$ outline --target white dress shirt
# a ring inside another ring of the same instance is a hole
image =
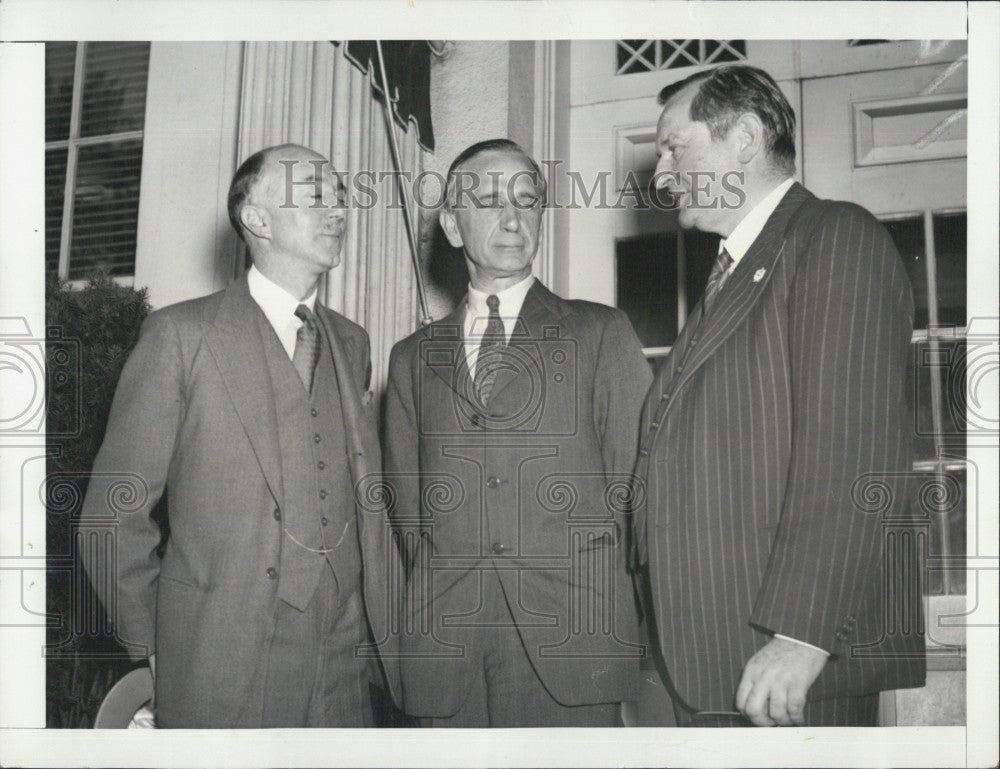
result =
[[[731,272],[745,255],[762,230],[764,226],[794,182],[791,177],[782,182],[763,198],[736,226],[729,237],[720,242],[719,253],[725,248],[733,260],[727,275]]]
[[[297,333],[303,322],[294,313],[300,303],[305,305],[314,312],[318,291],[317,287],[304,300],[299,300],[265,276],[253,265],[247,275],[249,292],[254,301],[259,305],[278,337],[289,358],[293,358]]]
[[[487,328],[489,311],[486,301],[489,295],[474,288],[470,284],[467,291],[465,318],[463,324],[464,350],[471,377],[475,378],[475,369],[482,337]],[[510,339],[527,293],[536,279],[530,275],[522,281],[495,294],[499,301],[498,310],[504,327],[506,342]]]

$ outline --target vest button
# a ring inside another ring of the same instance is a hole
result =
[[[490,476],[486,482],[486,486],[491,489],[495,489],[499,486],[501,482],[499,478],[495,476]]]
[[[313,417],[317,417],[318,416],[318,412],[316,408],[311,408],[311,414]]]
[[[321,517],[321,525],[325,527],[326,526],[327,526],[329,522],[328,518],[324,516],[325,517]]]
[[[497,542],[492,545],[491,550],[493,554],[498,556],[503,554],[505,552],[506,548],[504,544]]]
[[[267,578],[273,580],[278,577],[278,572],[276,568],[272,567],[268,567],[265,572]]]
[[[318,469],[320,470],[324,470],[326,466],[324,461],[319,461],[317,465]]]
[[[316,433],[318,434],[314,434],[314,442],[318,444],[319,443],[321,442],[321,438],[320,434]]]
[[[280,510],[279,508],[275,508],[273,512],[273,516],[275,520],[281,520],[281,515]]]
[[[326,499],[327,495],[328,495],[326,490],[324,489],[320,489],[319,494],[320,499]]]

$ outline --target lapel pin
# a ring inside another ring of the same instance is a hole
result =
[[[766,274],[766,268],[759,268],[755,273],[752,279],[753,283],[759,283]]]

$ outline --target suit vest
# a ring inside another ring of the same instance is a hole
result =
[[[305,610],[316,591],[324,565],[329,563],[336,578],[340,600],[346,599],[360,584],[361,565],[353,487],[349,465],[339,386],[329,348],[324,337],[321,342],[311,395],[307,393],[297,372],[265,316],[260,312],[261,331],[275,400],[284,497],[283,506],[276,511],[282,530],[278,580],[278,597],[301,610]]]

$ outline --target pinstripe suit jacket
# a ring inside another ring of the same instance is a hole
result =
[[[646,403],[637,475],[646,482],[646,505],[637,516],[639,557],[648,560],[656,628],[668,670],[680,695],[699,709],[730,709],[745,662],[777,632],[810,643],[834,654],[809,692],[812,700],[923,684],[924,669],[919,600],[901,605],[915,575],[899,574],[883,542],[905,507],[905,475],[910,463],[911,410],[905,385],[913,312],[912,292],[899,257],[887,233],[869,213],[853,204],[819,200],[797,183],[786,194],[703,318],[700,302],[656,375]],[[873,503],[870,491],[888,483],[890,493],[882,506]]]

